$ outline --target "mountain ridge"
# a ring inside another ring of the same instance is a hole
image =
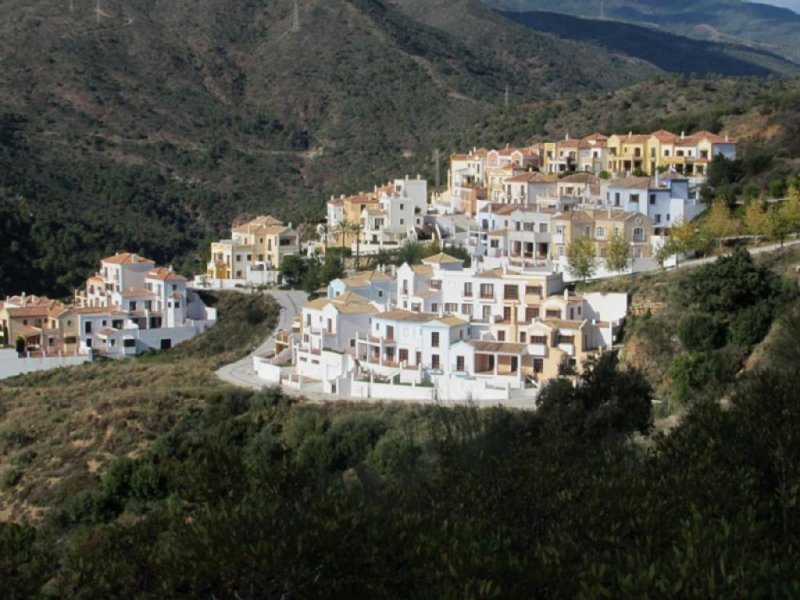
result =
[[[601,3],[591,3],[579,0],[484,0],[487,5],[495,9],[507,11],[547,11],[589,18],[601,18],[658,27],[677,34],[713,41],[720,32],[740,44],[749,42],[769,51],[780,54],[795,62],[800,61],[800,44],[796,43],[800,35],[800,14],[786,8],[739,0],[666,0],[659,2],[649,2],[645,0],[605,0]]]

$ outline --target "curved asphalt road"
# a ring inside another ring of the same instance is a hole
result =
[[[258,378],[254,371],[252,358],[254,354],[261,354],[275,349],[275,338],[273,333],[267,340],[252,353],[237,362],[224,366],[216,371],[217,376],[222,380],[237,386],[255,389],[261,389],[267,384]],[[294,318],[307,301],[308,295],[301,291],[292,291],[277,290],[266,292],[273,296],[280,306],[279,320],[275,331],[291,329]]]

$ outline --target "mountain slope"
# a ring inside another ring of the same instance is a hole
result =
[[[104,253],[127,247],[191,270],[201,264],[208,239],[223,233],[233,219],[270,211],[289,221],[320,217],[328,194],[359,191],[389,176],[430,171],[430,153],[438,143],[502,105],[505,88],[510,84],[514,99],[552,98],[568,90],[618,88],[658,72],[651,66],[588,46],[538,34],[501,18],[476,1],[437,5],[442,23],[422,21],[408,7],[375,0],[308,0],[301,3],[299,32],[292,32],[292,1],[250,0],[234,3],[219,0],[102,0],[100,17],[92,13],[93,3],[54,3],[41,0],[9,0],[0,4],[0,114],[6,114],[5,144],[0,141],[0,210],[6,217],[6,238],[16,254],[0,270],[0,291],[68,292]],[[451,26],[466,9],[472,27],[492,38],[513,40],[513,50],[474,36],[455,35]]]
[[[537,31],[554,34],[562,38],[595,43],[608,49],[629,55],[651,63],[665,71],[704,76],[711,74],[731,76],[765,76],[771,74],[787,75],[800,73],[800,66],[774,54],[755,48],[725,43],[703,41],[655,30],[653,28],[606,20],[589,19],[549,12],[521,12],[510,11],[500,13],[512,20]]]
[[[583,0],[484,0],[488,5],[499,10],[555,12],[590,18],[602,18],[653,26],[669,31],[701,39],[751,45],[780,54],[795,62],[800,61],[800,15],[788,9],[757,3],[738,0],[661,0],[654,2],[647,0],[609,0],[590,2]]]

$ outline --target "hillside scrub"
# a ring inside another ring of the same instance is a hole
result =
[[[613,361],[589,368],[586,384],[603,393],[591,397],[566,379],[552,382],[545,411],[529,412],[378,405],[299,405],[275,391],[216,390],[135,458],[115,458],[84,490],[58,500],[44,522],[0,524],[0,586],[10,596],[254,598],[258,597],[439,598],[704,596],[793,597],[800,591],[796,489],[800,472],[798,376],[795,370],[752,374],[736,384],[729,410],[698,399],[670,435],[650,434],[649,388],[635,371],[619,372]],[[618,413],[615,406],[637,409]]]
[[[170,350],[124,361],[110,361],[28,375],[0,381],[0,471],[7,473],[18,472],[13,488],[6,486],[0,489],[0,514],[13,519],[40,519],[57,500],[79,493],[91,484],[112,458],[143,452],[159,436],[170,429],[182,415],[201,406],[208,395],[227,388],[214,374],[215,369],[242,356],[262,342],[273,329],[277,316],[277,305],[270,297],[224,292],[204,295],[205,300],[219,309],[219,322],[202,335]]]
[[[755,346],[764,340],[772,325],[798,298],[797,285],[754,259],[746,250],[739,248],[732,255],[721,257],[713,263],[689,270],[665,275],[670,285],[658,287],[663,308],[655,313],[631,318],[626,328],[624,356],[627,362],[642,369],[662,399],[668,399],[676,406],[682,406],[696,397],[720,398],[727,392]],[[642,292],[652,293],[652,288]]]

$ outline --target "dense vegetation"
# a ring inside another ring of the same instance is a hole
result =
[[[728,408],[698,400],[669,435],[651,435],[648,386],[636,372],[618,372],[607,359],[590,371],[585,391],[559,380],[546,390],[539,413],[383,406],[296,405],[276,392],[215,392],[136,458],[119,458],[84,490],[60,501],[40,524],[0,524],[0,582],[7,597],[67,596],[81,598],[121,596],[141,598],[200,597],[498,598],[505,597],[794,597],[800,590],[797,565],[800,450],[794,431],[800,424],[796,371],[763,372],[741,380]]]
[[[583,0],[485,0],[488,5],[501,9],[527,11],[549,11],[596,19],[614,20],[652,27],[700,39],[745,44],[778,53],[796,62],[800,59],[800,49],[797,44],[797,38],[800,33],[800,15],[796,12],[766,3],[735,0],[663,0],[656,2],[645,0],[606,0],[602,2],[587,2]]]
[[[644,314],[631,318],[626,328],[624,358],[627,363],[639,367],[657,391],[657,396],[674,410],[698,398],[718,399],[729,392],[753,351],[764,339],[777,319],[789,312],[798,297],[796,284],[755,260],[743,248],[706,265],[660,277],[661,281],[644,285],[642,291],[634,292],[635,302],[651,306]],[[790,252],[787,257],[797,259],[797,252]]]
[[[657,30],[653,28],[606,20],[586,19],[555,13],[537,11],[533,12],[503,12],[505,16],[537,31],[551,33],[562,38],[593,43],[650,62],[666,72],[681,73],[686,75],[707,76],[713,74],[731,76],[766,76],[772,74],[797,74],[800,68],[797,64],[766,51],[745,46],[698,40]]]

